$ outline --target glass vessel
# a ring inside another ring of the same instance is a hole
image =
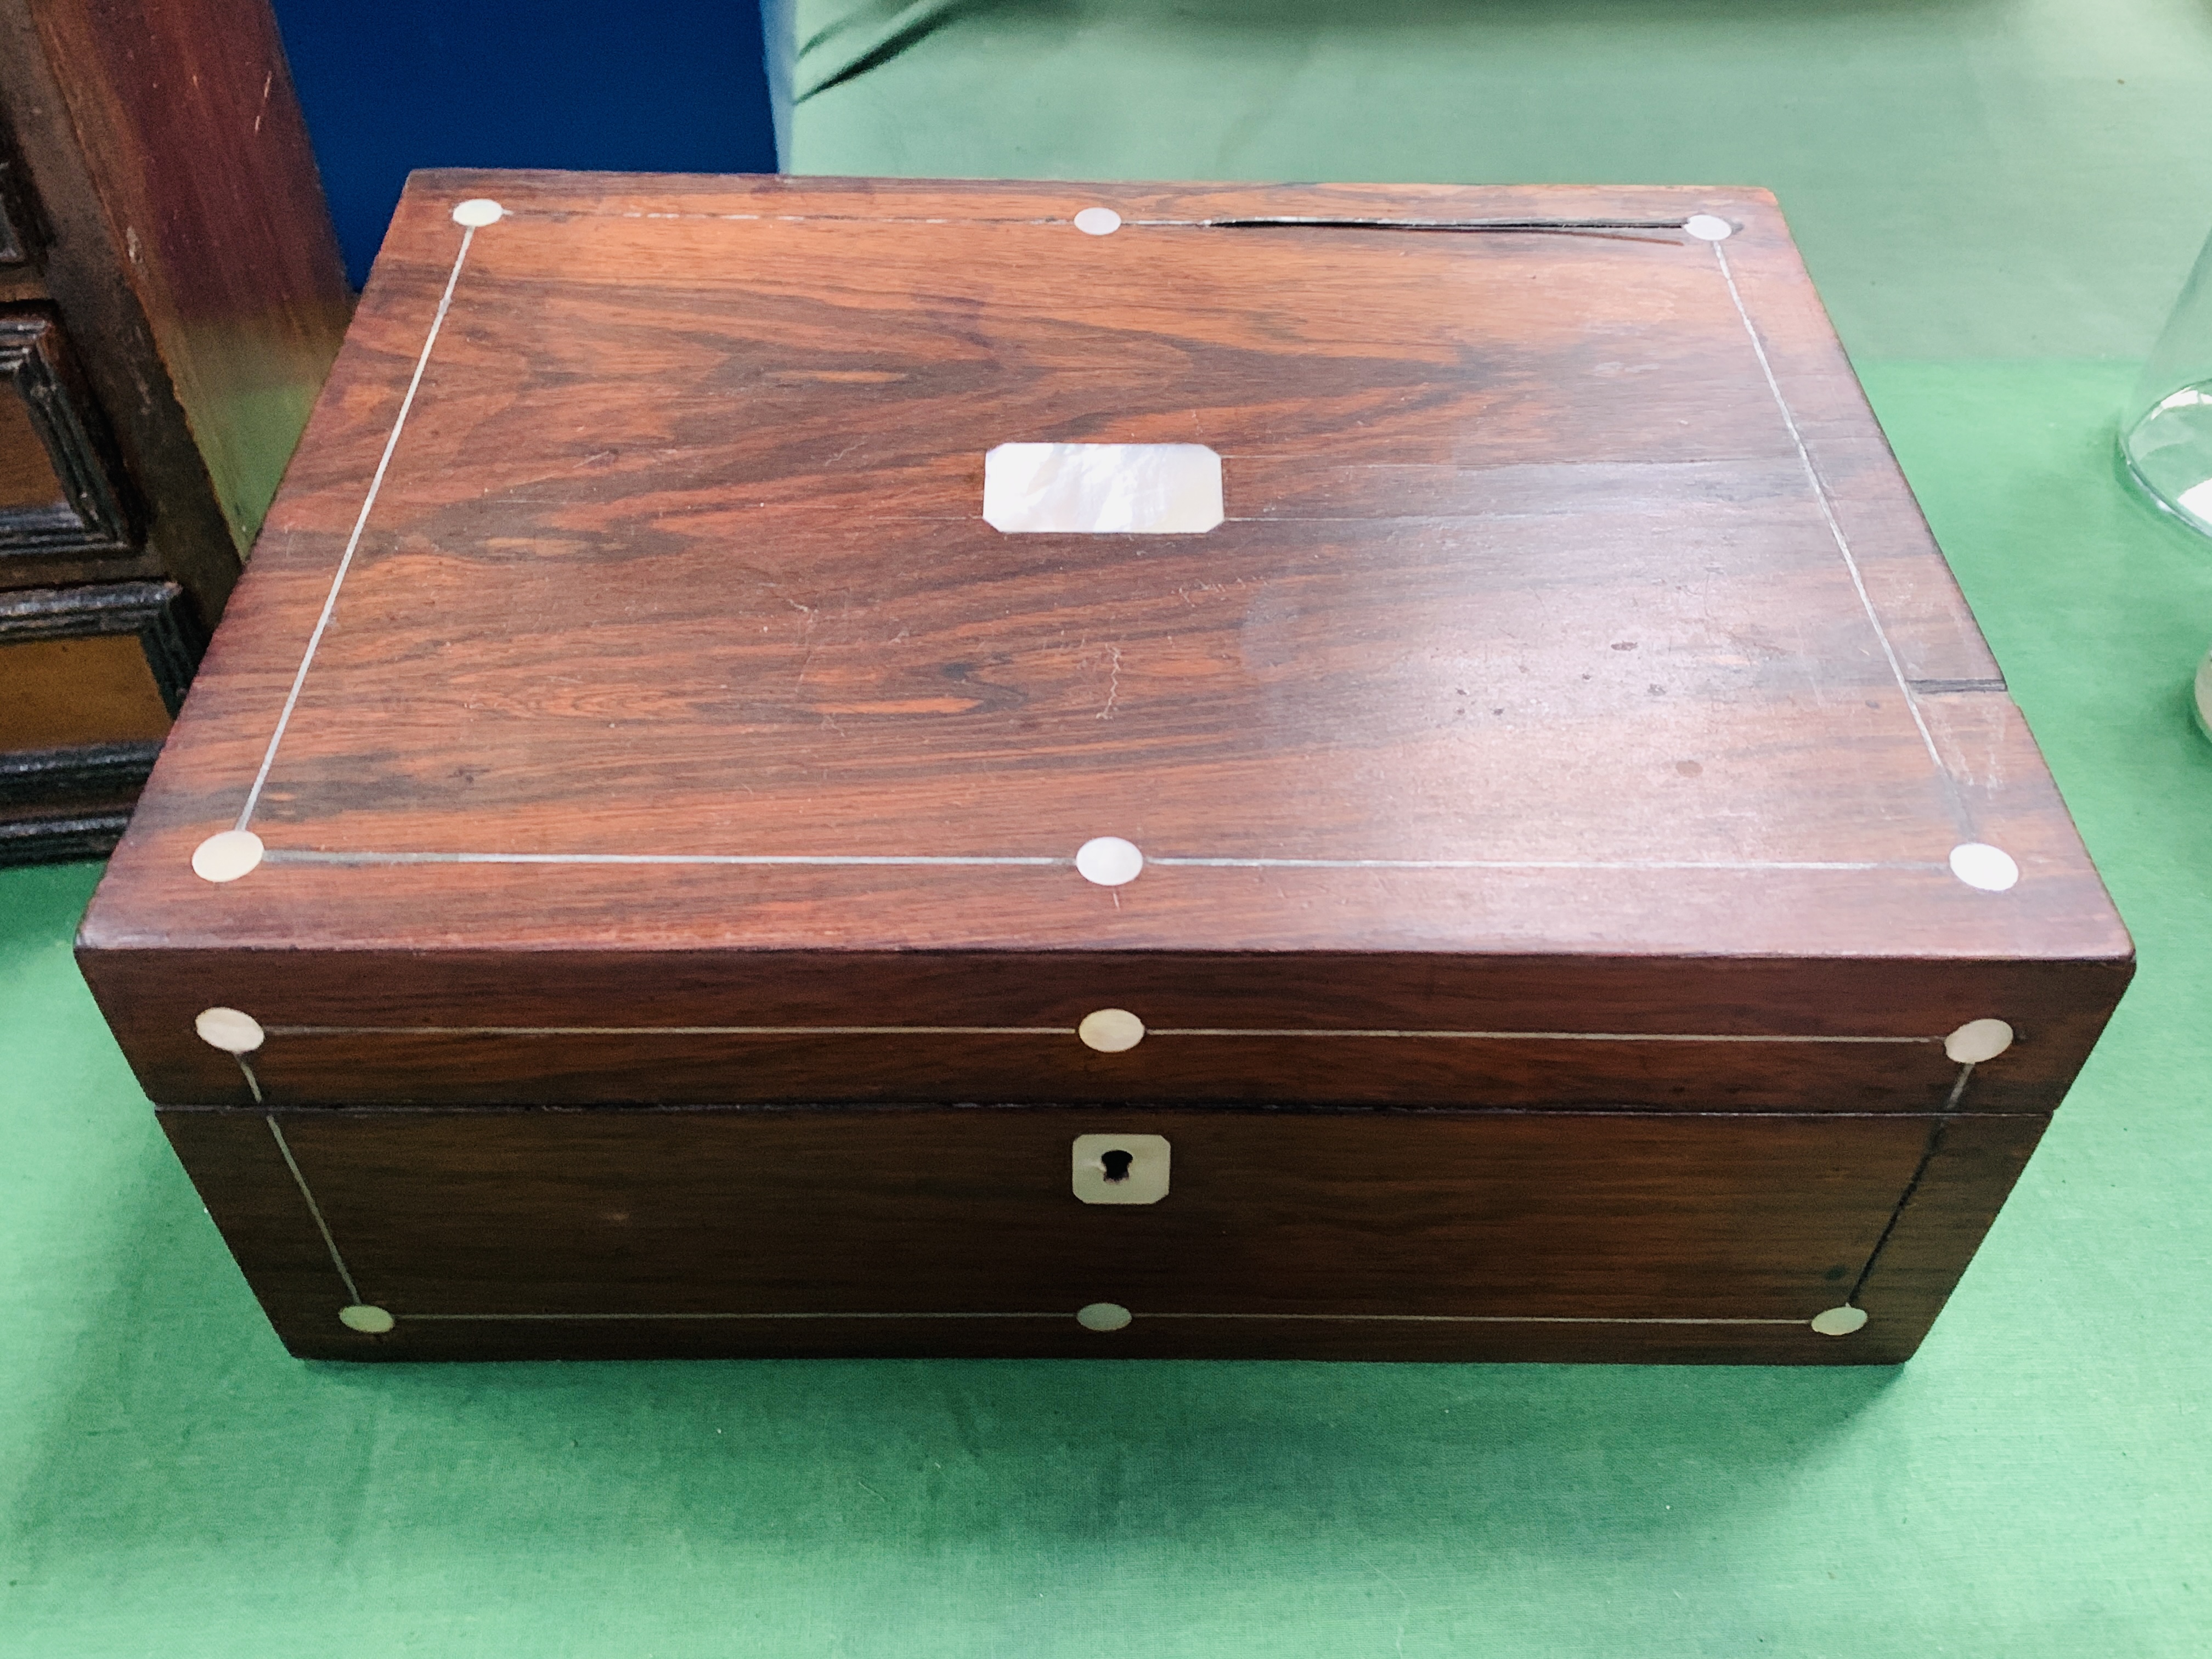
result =
[[[2198,532],[2212,536],[2212,241],[2207,241],[2163,330],[2122,418],[2121,447],[2131,475],[2154,500]]]

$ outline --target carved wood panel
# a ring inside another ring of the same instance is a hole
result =
[[[103,422],[70,371],[57,325],[46,315],[27,312],[0,315],[0,555],[110,554],[129,550],[133,531],[111,459]]]

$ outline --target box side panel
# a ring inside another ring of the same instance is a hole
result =
[[[164,1112],[168,1133],[283,1337],[300,1354],[361,1358],[797,1353],[1746,1360],[1766,1363],[1886,1363],[1910,1352],[2018,1164],[1927,1161],[1929,1121],[1918,1118],[1479,1113],[1287,1114],[1094,1108],[871,1110]],[[1151,1204],[1087,1204],[1076,1198],[1071,1163],[1076,1135],[1161,1135],[1170,1160],[1167,1195]],[[1845,1301],[1866,1278],[1872,1337],[1820,1335],[1809,1322]],[[392,1316],[386,1333],[349,1329],[338,1310],[360,1302]],[[1093,1304],[1128,1310],[1122,1329],[1087,1329],[1074,1316]],[[2030,1125],[1994,1132],[2006,1146],[2032,1145],[2036,1121],[1971,1118],[1958,1123]],[[1876,1295],[1894,1281],[1905,1304],[1893,1315]],[[1925,1218],[1892,1226],[1909,1194]]]

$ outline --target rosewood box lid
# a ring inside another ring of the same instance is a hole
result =
[[[167,750],[84,924],[84,969],[149,1093],[164,1103],[1218,1100],[1923,1109],[1959,1099],[1973,1021],[2002,1021],[2014,1042],[1972,1085],[2010,1110],[2054,1105],[2124,983],[2130,946],[1881,435],[1770,197],[1746,190],[1158,185],[431,172],[411,180],[336,368]]]

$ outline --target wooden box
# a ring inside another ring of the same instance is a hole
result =
[[[285,1342],[313,1357],[950,1354],[1895,1362],[1925,1334],[2125,985],[2130,946],[1869,410],[1770,198],[1742,190],[1120,185],[441,173],[416,175],[245,580],[82,930],[82,965],[185,1164]]]

